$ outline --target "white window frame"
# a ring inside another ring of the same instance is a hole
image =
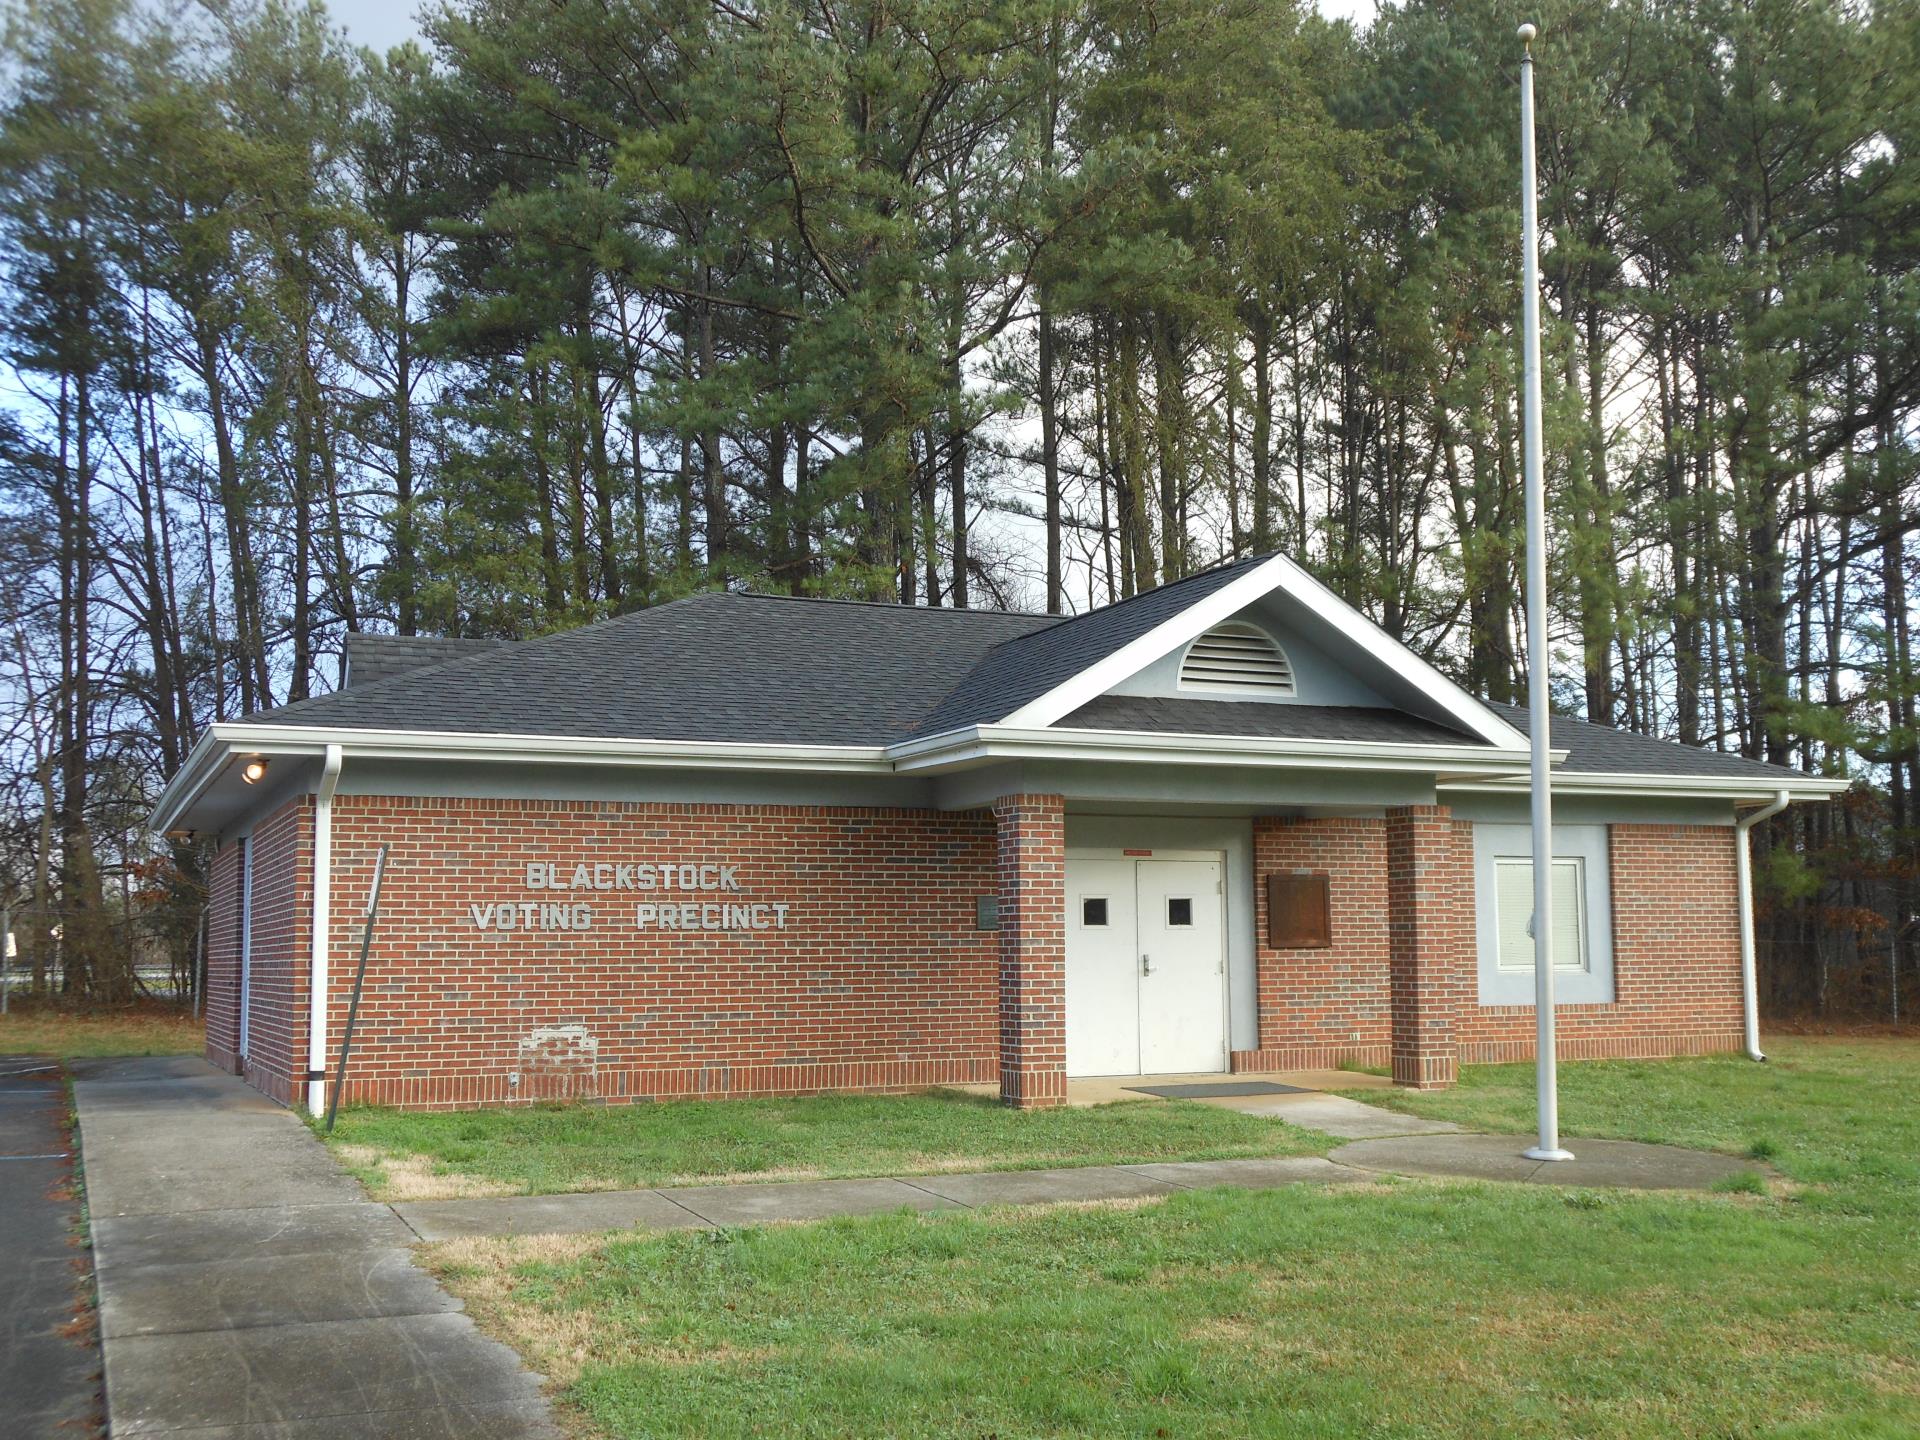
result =
[[[1567,1004],[1611,1004],[1616,998],[1612,933],[1609,838],[1605,825],[1556,825],[1553,829],[1553,861],[1579,864],[1583,956],[1573,962],[1555,956],[1555,1000]],[[1474,824],[1475,910],[1479,1003],[1484,1006],[1533,1006],[1535,981],[1532,967],[1506,968],[1500,964],[1498,881],[1501,861],[1531,861],[1531,828],[1521,824]]]

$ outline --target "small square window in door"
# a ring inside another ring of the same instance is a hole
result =
[[[1082,901],[1082,925],[1086,928],[1105,928],[1108,924],[1108,901],[1106,897],[1084,897]]]
[[[1184,927],[1193,927],[1193,900],[1189,897],[1167,897],[1167,924],[1169,928]]]

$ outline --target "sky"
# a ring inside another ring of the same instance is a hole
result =
[[[413,18],[417,0],[329,0],[328,7],[337,22],[344,26],[352,43],[383,51],[416,35],[417,29]],[[1371,20],[1377,8],[1376,0],[1313,0],[1320,13],[1332,17],[1353,19],[1363,25]]]

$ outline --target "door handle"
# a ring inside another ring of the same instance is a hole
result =
[[[1141,956],[1141,975],[1146,976],[1151,974],[1150,956],[1143,952]]]

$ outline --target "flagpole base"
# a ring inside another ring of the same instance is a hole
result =
[[[1544,1162],[1570,1161],[1576,1158],[1573,1153],[1564,1149],[1547,1149],[1536,1146],[1522,1152],[1524,1158]]]

